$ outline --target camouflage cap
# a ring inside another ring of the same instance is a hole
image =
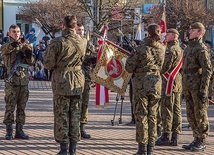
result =
[[[179,33],[176,29],[172,28],[168,29],[167,29],[166,33],[173,33],[179,35]]]
[[[205,30],[205,28],[203,24],[199,22],[194,22],[196,23],[191,24],[190,28],[192,29],[196,29]]]

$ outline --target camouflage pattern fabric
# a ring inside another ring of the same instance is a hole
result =
[[[90,92],[91,76],[91,69],[93,57],[94,58],[96,57],[92,56],[92,53],[94,53],[94,49],[93,45],[88,42],[86,52],[85,54],[83,63],[82,68],[84,72],[85,78],[85,82],[83,94],[82,93],[83,98],[81,108],[81,113],[80,122],[84,124],[88,122],[88,110],[89,98]]]
[[[83,89],[85,80],[82,68],[83,56],[84,58],[86,47],[86,40],[77,35],[75,30],[71,29],[64,29],[61,37],[58,37],[52,40],[50,45],[44,53],[44,64],[45,68],[49,70],[53,70],[53,73],[51,81],[52,83],[52,89],[54,97],[54,132],[55,140],[60,143],[68,143],[70,138],[70,142],[75,142],[79,141],[80,135],[79,131],[80,121],[80,109],[82,98]]]
[[[25,110],[26,104],[28,100],[29,96],[28,86],[13,86],[7,83],[5,85],[5,100],[6,104],[5,109],[5,114],[3,123],[6,125],[10,125],[14,123],[14,111],[17,105],[16,114],[16,123],[19,124],[24,125],[25,123]]]
[[[6,69],[6,74],[5,78],[6,78],[10,75],[10,71],[13,65],[16,60],[18,54],[20,54],[21,55],[20,60],[21,64],[20,65],[16,71],[18,72],[20,76],[16,76],[18,75],[13,73],[11,81],[13,82],[9,83],[5,82],[5,104],[6,102],[5,110],[5,114],[3,123],[6,125],[10,125],[14,123],[14,112],[15,108],[17,108],[16,113],[16,123],[18,123],[24,125],[25,123],[25,109],[29,96],[29,92],[28,88],[29,80],[28,69],[20,66],[24,66],[33,65],[35,61],[33,54],[30,58],[26,58],[24,54],[25,50],[31,50],[33,53],[33,47],[29,44],[22,44],[20,43],[18,47],[14,48],[10,44],[15,41],[13,38],[10,38],[10,42],[6,43],[1,47],[4,60],[4,62]]]
[[[162,81],[160,73],[164,60],[164,53],[165,49],[163,45],[159,42],[155,42],[149,37],[144,40],[144,44],[139,46],[136,48],[137,52],[129,56],[126,63],[125,68],[129,73],[134,73],[135,75],[133,82],[133,93],[134,99],[133,97],[134,106],[133,110],[135,115],[136,123],[136,142],[144,144],[154,145],[157,135],[157,113],[158,103],[161,97],[161,89]]]
[[[81,101],[81,96],[79,95],[67,96],[63,96],[55,94],[53,98],[54,102],[54,135],[56,142],[61,143],[69,143],[69,139],[71,139],[73,143],[74,142],[78,142],[80,139],[80,133],[79,124],[80,112],[79,105]]]
[[[206,102],[202,102],[202,101],[199,97],[199,93],[203,93],[207,95],[208,95],[208,90],[211,74],[212,76],[212,68],[210,58],[210,56],[207,50],[207,47],[202,43],[202,39],[200,39],[196,38],[195,40],[189,41],[189,43],[187,47],[184,52],[183,74],[183,88],[184,96],[186,101],[187,117],[189,124],[193,131],[193,136],[196,137],[200,138],[204,138],[208,135],[209,131],[209,125],[207,113],[208,103],[208,99]]]
[[[170,132],[180,133],[181,131],[182,120],[181,111],[181,103],[182,81],[182,77],[180,71],[176,76],[174,82],[173,88],[173,92],[171,96],[166,96],[165,94],[167,85],[167,81],[163,76],[162,89],[162,94],[161,109],[162,119],[163,133],[172,133]],[[173,70],[178,64],[182,56],[182,51],[179,45],[179,40],[174,40],[176,41],[171,41],[167,43],[167,48],[166,50],[164,64],[161,73],[163,74],[167,72],[167,73],[171,73]]]
[[[209,49],[209,51],[211,59],[212,69],[213,69],[213,73],[210,79],[210,83],[208,92],[208,96],[211,100],[213,97],[213,81],[214,77],[213,79],[214,73],[214,56],[211,49]]]

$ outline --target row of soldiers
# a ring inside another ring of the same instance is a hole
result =
[[[59,155],[66,155],[68,154],[72,155],[76,154],[76,146],[81,137],[84,138],[90,138],[90,135],[85,132],[85,125],[88,119],[88,107],[90,83],[90,61],[96,61],[96,57],[91,56],[92,51],[87,44],[87,40],[83,36],[84,32],[84,28],[82,24],[77,24],[77,20],[75,16],[71,15],[68,15],[63,18],[62,29],[62,36],[53,39],[43,55],[43,59],[44,67],[49,70],[53,70],[51,82],[52,82],[53,100],[54,122],[54,138],[60,145]],[[20,139],[29,139],[29,136],[22,130],[25,123],[25,109],[29,96],[28,86],[29,82],[28,67],[35,63],[35,57],[33,53],[33,47],[28,43],[21,43],[20,36],[21,32],[19,26],[12,24],[9,28],[10,41],[2,46],[2,53],[4,60],[6,70],[5,85],[5,113],[3,122],[6,126],[6,132],[5,139],[9,140],[13,140],[13,124],[16,123],[16,127],[15,138]],[[14,120],[14,113],[16,107],[16,120]]]
[[[128,58],[125,68],[129,73],[133,73],[134,77],[132,81],[133,89],[133,112],[135,117],[136,129],[136,140],[138,143],[138,152],[134,155],[153,155],[154,145],[163,146],[178,146],[178,135],[180,134],[182,126],[181,105],[181,96],[183,91],[186,103],[186,107],[187,119],[192,130],[194,139],[190,144],[181,146],[185,149],[193,151],[202,151],[206,149],[205,140],[209,133],[209,125],[207,113],[208,105],[208,90],[210,81],[213,71],[211,63],[210,52],[202,41],[202,38],[205,33],[205,28],[203,24],[199,22],[191,24],[189,32],[189,40],[187,46],[184,51],[181,49],[178,38],[179,38],[179,32],[175,29],[168,29],[165,38],[167,44],[166,47],[160,42],[160,37],[161,29],[159,25],[155,24],[151,24],[148,28],[148,36],[144,40]],[[163,129],[161,138],[157,139],[157,117],[159,108],[161,110],[162,124]]]

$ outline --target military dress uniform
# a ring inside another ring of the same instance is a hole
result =
[[[148,152],[153,152],[153,147],[154,147],[157,135],[157,113],[158,103],[161,97],[161,87],[162,81],[160,72],[164,61],[164,53],[165,49],[162,43],[151,40],[153,39],[149,37],[144,40],[144,44],[137,47],[136,49],[136,53],[129,56],[126,63],[125,68],[129,73],[134,73],[135,77],[133,79],[133,92],[134,96],[133,100],[134,106],[133,110],[135,115],[136,123],[136,140],[138,143],[139,149],[137,154],[141,154],[147,152],[147,146],[148,148]]]
[[[172,94],[168,95],[166,95],[167,84],[167,80],[163,76],[162,88],[161,109],[162,122],[163,132],[161,138],[156,141],[156,145],[170,145],[170,135],[172,132],[171,143],[173,145],[177,145],[177,141],[178,135],[181,131],[182,120],[181,111],[181,102],[182,82],[182,77],[180,72],[178,72],[174,80]],[[182,58],[182,51],[179,44],[179,40],[175,40],[167,42],[167,47],[165,55],[164,64],[161,72],[162,74],[167,73],[171,73],[176,67],[179,63],[179,62]],[[172,33],[176,32],[175,34],[179,35],[179,33],[174,29],[170,29],[166,32],[168,33]]]
[[[29,96],[28,84],[29,84],[28,66],[34,64],[35,60],[33,54],[32,55],[33,50],[32,46],[29,44],[23,44],[22,45],[20,41],[17,41],[12,38],[11,37],[9,42],[2,45],[2,53],[4,60],[4,64],[6,69],[5,84],[5,102],[6,102],[4,119],[3,123],[6,125],[7,133],[5,137],[7,139],[11,139],[13,138],[12,134],[13,130],[12,125],[14,122],[14,111],[17,106],[16,115],[16,129],[15,138],[28,139],[29,137],[23,131],[23,126],[25,123],[25,109]],[[16,64],[17,67],[15,67],[15,62]]]
[[[194,141],[189,145],[183,145],[183,149],[190,149],[194,151],[197,151],[205,149],[205,139],[209,133],[209,124],[207,112],[208,108],[208,101],[207,97],[208,93],[208,89],[211,75],[212,75],[212,67],[210,59],[210,54],[209,54],[206,46],[202,42],[202,38],[196,38],[189,41],[188,45],[184,52],[183,73],[183,89],[184,95],[186,102],[187,115],[187,119],[191,128],[192,128],[193,132]],[[201,24],[196,23],[191,27],[197,29],[201,28]]]
[[[66,148],[61,147],[67,147],[68,142],[70,145],[69,150],[70,154],[74,154],[76,150],[76,144],[80,139],[80,134],[79,129],[80,123],[80,107],[82,99],[82,94],[84,86],[84,81],[85,81],[83,72],[82,67],[83,58],[85,54],[86,46],[86,42],[77,34],[75,30],[70,28],[67,28],[62,31],[62,36],[57,38],[53,39],[47,49],[44,53],[44,67],[49,70],[53,70],[52,79],[51,78],[53,95],[54,109],[54,135],[56,142],[60,143],[61,149],[66,151]]]

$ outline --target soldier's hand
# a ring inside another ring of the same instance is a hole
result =
[[[208,100],[208,98],[206,94],[202,92],[199,93],[199,99],[203,102],[201,103],[206,103]]]
[[[25,53],[25,57],[29,59],[30,59],[32,55],[32,51],[30,50],[25,50],[24,53]]]
[[[17,41],[15,41],[10,44],[10,45],[15,48],[19,46],[20,43]]]

